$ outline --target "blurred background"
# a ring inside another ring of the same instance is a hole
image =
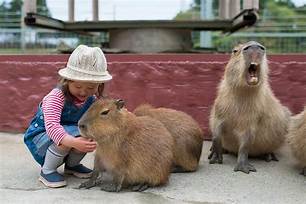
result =
[[[226,34],[220,31],[209,31],[210,38],[209,43],[205,45],[201,44],[200,35],[200,31],[192,31],[192,50],[202,52],[230,52],[234,45],[240,42],[244,42],[250,40],[255,40],[265,45],[270,53],[306,53],[306,0],[261,0],[259,3],[259,19],[255,25],[251,27],[243,29],[231,34]],[[98,46],[102,47],[110,40],[107,32],[101,32],[90,35],[39,28],[31,27],[24,25],[22,8],[23,0],[0,0],[0,54],[47,53],[56,53],[64,47],[73,48],[80,44],[86,44],[90,46]],[[99,0],[99,20],[106,20],[200,20],[203,16],[201,18],[201,0],[156,0],[152,1],[134,0]],[[68,21],[68,0],[37,0],[37,13],[64,21]],[[92,20],[92,5],[90,0],[75,0],[75,12],[74,17],[76,21],[88,21]],[[209,9],[212,12],[210,18],[219,19],[219,6],[220,0],[213,0]]]

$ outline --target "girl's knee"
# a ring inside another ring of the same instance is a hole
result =
[[[62,145],[59,145],[61,146],[57,146],[57,148],[63,151],[69,152],[69,151],[73,148]]]
[[[79,154],[87,154],[84,152],[82,152],[76,149],[73,148],[70,150]]]
[[[49,146],[49,147],[52,151],[57,152],[63,155],[67,155],[71,149],[72,148],[66,147],[68,146],[61,145],[59,146],[53,143],[53,144]]]

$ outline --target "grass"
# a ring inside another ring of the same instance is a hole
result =
[[[23,50],[19,48],[0,48],[0,54],[57,54],[56,49],[44,48],[40,49],[36,48],[27,48],[24,50]]]

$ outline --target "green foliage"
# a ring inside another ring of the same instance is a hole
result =
[[[23,0],[13,0],[8,3],[7,4],[5,0],[0,6],[0,11],[2,14],[6,13],[10,13],[21,14],[23,2]],[[46,0],[37,0],[37,13],[48,16],[51,16],[49,9],[48,9],[46,4]]]
[[[175,18],[175,20],[186,20],[190,19],[195,20],[200,19],[200,12],[198,11],[193,10],[189,10],[185,12],[179,12]]]
[[[10,12],[14,12],[21,13],[22,4],[23,4],[22,0],[12,0],[9,4],[8,10],[6,11]]]
[[[270,0],[265,2],[267,3],[266,4],[264,9],[268,11],[267,14],[268,17],[278,18],[286,16],[285,17],[295,16],[296,14],[296,13],[291,6],[288,5],[283,2],[278,2]]]
[[[2,4],[0,6],[0,13],[3,13],[7,11],[7,7],[6,2],[2,2]]]
[[[37,13],[39,13],[39,14],[51,17],[51,14],[47,6],[46,1],[47,0],[37,0]]]
[[[259,13],[260,19],[258,23],[253,27],[240,30],[237,34],[229,35],[225,35],[219,32],[213,32],[212,41],[215,48],[221,52],[230,52],[235,45],[239,43],[251,40],[255,40],[265,45],[270,53],[306,52],[306,36],[300,35],[297,37],[289,36],[291,37],[281,37],[282,33],[291,33],[306,32],[305,28],[306,22],[306,1],[304,7],[297,8],[292,2],[292,0],[261,0],[259,3]],[[196,19],[200,19],[200,8],[201,0],[195,0],[188,11],[179,13],[174,19],[180,20],[195,19],[194,15],[198,17]],[[193,36],[194,47],[199,47],[199,32],[194,32],[192,38]],[[218,14],[218,0],[213,0],[213,9],[216,17]],[[272,37],[270,33],[280,34],[280,36]],[[259,33],[265,33],[261,36]]]

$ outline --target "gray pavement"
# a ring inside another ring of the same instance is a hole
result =
[[[197,204],[204,203],[270,203],[282,203],[291,204],[306,203],[306,177],[299,175],[300,169],[295,165],[295,161],[290,155],[287,147],[283,147],[277,154],[280,160],[279,162],[272,162],[268,163],[261,160],[251,159],[251,163],[257,168],[257,172],[248,175],[240,172],[234,172],[233,169],[237,158],[229,154],[224,156],[224,164],[209,165],[207,159],[208,152],[211,142],[205,142],[198,172],[188,173],[172,174],[167,186],[152,188],[140,193],[125,191],[118,193],[109,193],[101,191],[97,187],[87,190],[83,190],[75,189],[83,180],[67,176],[68,187],[56,189],[50,189],[43,186],[38,180],[40,169],[33,159],[23,143],[22,134],[16,134],[0,133],[0,203],[58,203],[72,204],[81,203],[146,203],[150,204],[163,203],[193,203]],[[93,154],[88,154],[85,158],[83,163],[91,167],[93,163]]]

